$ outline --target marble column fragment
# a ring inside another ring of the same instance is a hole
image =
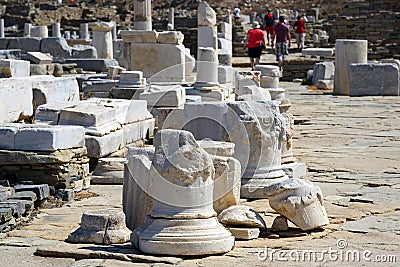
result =
[[[151,5],[151,1],[149,0],[134,0],[134,30],[140,30],[151,31],[152,29],[152,13],[151,15],[152,10]]]
[[[145,222],[134,231],[131,238],[132,243],[145,253],[171,255],[202,255],[223,253],[231,250],[234,244],[234,237],[218,221],[213,206],[213,184],[214,168],[211,155],[201,148],[190,132],[175,130],[162,130],[156,133],[155,142],[155,153],[152,163],[151,177],[152,181],[150,193],[153,199],[153,207]]]
[[[113,58],[113,48],[112,31],[114,27],[114,23],[112,22],[97,22],[89,25],[90,29],[91,27],[93,31],[93,45],[96,49],[97,50],[98,58],[102,58],[111,59]]]

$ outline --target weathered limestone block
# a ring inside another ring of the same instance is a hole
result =
[[[215,211],[219,213],[224,210],[231,206],[238,205],[240,200],[241,173],[241,169],[239,161],[231,157],[213,156],[213,164],[215,169],[213,197],[214,201],[213,206]]]
[[[133,123],[146,120],[153,118],[149,111],[147,110],[147,106],[146,101],[142,100],[136,100],[114,99],[106,99],[92,98],[87,101],[113,108],[116,110],[116,115],[115,120],[122,125],[127,124]]]
[[[117,113],[117,109],[111,107],[104,104],[88,101],[77,102],[74,106],[63,108],[60,113],[58,125],[79,125],[85,127],[86,133],[98,136],[102,136],[121,128],[121,126],[116,119],[118,117]]]
[[[162,32],[159,32],[157,36],[157,41],[158,43],[167,44],[173,44],[178,45],[182,44],[184,39],[184,35],[179,31],[166,31]]]
[[[17,129],[13,127],[6,127],[0,126],[0,149],[12,150],[15,149],[15,136],[18,130],[19,129]]]
[[[324,226],[330,223],[325,209],[323,205],[323,196],[320,188],[314,185],[309,181],[293,178],[294,179],[289,179],[273,185],[265,189],[266,194],[268,195],[269,203],[272,208],[283,216],[287,218],[305,232],[306,231]]]
[[[208,153],[214,156],[229,157],[233,156],[234,152],[235,144],[230,142],[215,141],[207,139],[197,141],[201,148],[205,150]]]
[[[129,240],[130,232],[125,223],[125,214],[117,209],[103,209],[101,210],[95,210],[87,211],[82,214],[80,227],[68,236],[67,241],[74,243],[87,243],[104,244],[108,245],[113,244],[124,243]]]
[[[260,86],[254,85],[248,85],[250,86],[246,86],[240,87],[236,94],[237,98],[239,98],[245,95],[250,95],[258,99],[256,100],[270,101],[271,99],[271,95],[268,89],[259,87]]]
[[[23,60],[5,59],[1,59],[0,62],[0,77],[2,78],[21,77],[25,77],[30,76],[30,62],[28,61]]]
[[[108,68],[111,66],[118,66],[118,61],[114,59],[100,58],[87,58],[83,59],[79,58],[70,58],[66,60],[67,65],[68,64],[77,64],[77,67],[87,71],[102,72],[107,72]]]
[[[62,109],[67,107],[71,107],[75,104],[74,103],[68,102],[51,102],[53,103],[49,103],[38,106],[38,107],[35,113],[35,123],[43,124],[58,125],[59,115]]]
[[[259,82],[256,81],[250,78],[240,77],[238,77],[237,88],[235,88],[235,94],[237,95],[242,91],[244,86],[251,86],[253,85],[260,86]]]
[[[260,229],[258,228],[237,228],[229,227],[228,229],[236,239],[241,240],[249,240],[258,238],[260,233]]]
[[[281,101],[285,99],[285,89],[283,88],[268,88],[268,90],[271,96],[271,100],[276,100]]]
[[[158,35],[159,33],[155,31],[139,30],[133,30],[135,31],[127,30],[123,30],[125,31],[121,31],[121,36],[125,43],[157,43]]]
[[[152,138],[154,134],[155,124],[155,120],[156,119],[152,118],[151,119],[147,119],[145,120],[132,123],[126,124],[122,126],[123,136],[123,143],[122,141],[123,146],[136,142],[136,141],[148,139]]]
[[[312,84],[316,85],[318,81],[321,80],[334,80],[335,68],[334,62],[322,62],[320,63],[316,63],[314,67],[313,73]]]
[[[129,43],[125,45],[129,52],[127,53],[128,69],[139,69],[143,72],[143,76],[153,82],[183,82],[185,79],[185,54],[186,54],[184,45],[149,43]]]
[[[350,64],[348,68],[349,78],[349,95],[352,96],[399,96],[399,69],[397,65],[391,64]]]
[[[335,52],[336,51],[332,48],[306,48],[302,49],[302,55],[305,56],[315,56],[326,57],[333,56]]]
[[[334,94],[341,95],[350,95],[350,86],[349,65],[352,63],[360,63],[364,64],[367,63],[368,41],[366,40],[357,40],[341,39],[337,39],[336,44],[335,61]]]
[[[248,198],[266,198],[263,189],[273,183],[286,179],[287,177],[282,169],[281,160],[281,143],[285,138],[285,122],[282,116],[279,112],[277,104],[274,102],[263,101],[253,102],[240,102],[227,102],[229,108],[227,118],[230,138],[235,144],[235,152],[234,157],[240,161],[242,170],[242,176],[241,197]]]
[[[72,54],[72,47],[69,46],[65,38],[45,38],[41,40],[40,47],[40,52],[44,53],[48,53],[52,55],[55,58],[62,58],[67,59],[65,58],[70,58]]]
[[[279,77],[265,76],[261,76],[260,79],[260,86],[263,88],[279,88]]]
[[[16,192],[34,192],[36,196],[37,200],[41,201],[49,198],[50,194],[50,189],[48,185],[46,184],[26,185],[20,184],[16,184],[15,187]]]
[[[214,49],[218,49],[218,40],[217,27],[215,26],[200,26],[199,25],[197,35],[198,33],[198,41],[197,43],[198,47],[210,47]]]
[[[194,88],[190,89],[186,89],[186,95],[198,96],[202,97],[200,102],[223,101],[227,98],[226,91],[224,87],[222,86],[215,87],[213,86],[212,88],[208,87],[203,87],[197,88],[199,89]],[[205,84],[200,84],[200,86],[203,86]],[[203,89],[207,89],[208,90],[203,90]]]
[[[33,94],[33,100],[35,108],[40,105],[55,102],[61,102],[65,101],[72,102],[77,102],[80,100],[79,91],[79,86],[77,81],[75,77],[55,77],[51,75],[45,75],[41,76],[35,76],[30,79],[32,84]]]
[[[31,37],[46,38],[48,37],[48,30],[47,26],[33,26],[31,29],[30,35]]]
[[[184,107],[185,112],[184,115],[183,125],[178,129],[182,129],[189,131],[194,135],[197,140],[201,140],[205,138],[208,138],[215,141],[221,141],[228,140],[228,135],[226,127],[227,123],[227,119],[226,115],[228,111],[228,107],[225,103],[217,102],[202,102],[198,103],[186,103]]]
[[[234,83],[234,70],[232,67],[226,66],[218,66],[218,80],[220,84]]]
[[[10,142],[3,147],[0,147],[0,149],[7,149],[31,151],[53,151],[62,149],[82,147],[84,144],[84,128],[77,126],[55,126],[51,127],[46,125],[34,125],[14,124],[10,124],[0,128],[5,137]]]
[[[136,147],[128,150],[128,161],[124,167],[123,197],[123,209],[126,216],[126,224],[129,229],[133,231],[144,222],[146,217],[151,211],[153,201],[150,192],[151,180],[150,175],[151,163],[150,154],[153,152],[144,149],[140,153]]]
[[[186,93],[185,88],[179,85],[169,85],[165,86],[161,85],[151,85],[149,88],[139,95],[139,100],[147,100],[147,107],[177,107],[181,106],[185,103],[185,99]]]
[[[75,58],[99,58],[105,58],[103,57],[98,56],[98,53],[96,47],[88,45],[74,45],[72,48],[72,57]],[[109,52],[110,51],[106,52],[109,53]]]
[[[91,182],[93,184],[123,184],[124,163],[127,162],[126,158],[102,158],[98,160],[98,164],[93,172]]]
[[[120,149],[124,146],[123,143],[123,131],[122,129],[110,133],[103,136],[97,136],[85,135],[85,145],[88,150],[88,156],[95,158],[100,158],[108,155]]]
[[[217,89],[219,84],[218,81],[218,56],[217,49],[212,47],[198,47],[197,66],[197,76],[196,81],[194,87],[199,90],[204,90],[208,91],[210,90]]]
[[[316,84],[315,85],[318,89],[323,90],[333,90],[334,86],[334,80],[318,80]]]
[[[209,4],[205,2],[200,2],[198,8],[198,26],[215,26],[217,21],[216,20],[216,15],[215,11],[211,8]]]
[[[153,206],[148,220],[135,231],[131,238],[131,242],[141,250],[146,253],[176,255],[199,255],[223,253],[231,250],[234,244],[234,238],[218,221],[212,206],[213,198],[213,179],[214,169],[211,156],[198,146],[192,134],[186,131],[168,130],[162,130],[156,133],[155,141],[156,149],[152,164],[155,168],[151,171],[152,187],[151,194],[153,198]]]
[[[254,210],[247,206],[243,205],[235,205],[237,206],[232,206],[223,211],[218,215],[218,219],[224,226],[229,227],[257,228],[263,230],[267,227],[262,217]]]
[[[279,77],[280,74],[279,67],[274,65],[256,65],[255,68],[256,71],[261,71],[261,76]]]
[[[42,39],[41,38],[21,37],[16,37],[14,38],[8,38],[2,39],[8,41],[7,49],[19,49],[23,52],[27,52],[31,51],[40,52],[41,50],[41,43]]]
[[[52,63],[53,59],[53,58],[43,53],[39,52],[28,52],[27,55],[27,60],[35,64],[48,64]]]

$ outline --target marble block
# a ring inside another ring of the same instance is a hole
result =
[[[261,72],[261,76],[279,77],[280,74],[279,67],[274,65],[256,65],[254,69]]]
[[[214,156],[229,157],[233,156],[234,152],[235,144],[230,142],[216,141],[215,141],[208,139],[202,139],[204,140],[197,141],[201,148],[205,150],[208,153]]]
[[[349,80],[349,96],[399,96],[399,90],[400,86],[399,79],[399,68],[397,65],[388,63],[386,64],[351,64],[348,66]]]
[[[6,59],[1,59],[0,62],[0,76],[1,78],[20,77],[26,77],[30,76],[30,63],[31,62],[22,60]]]
[[[12,149],[26,151],[55,151],[61,149],[84,147],[84,128],[77,126],[58,126],[36,125],[10,124],[10,126],[2,127],[2,132],[6,132],[4,128],[11,128],[14,134],[14,143]],[[8,138],[11,142],[12,138],[9,130],[8,134]],[[8,147],[12,147],[11,143]]]
[[[116,121],[117,115],[117,110],[113,107],[98,103],[89,101],[83,101],[77,103],[71,107],[67,107],[62,109],[59,116],[59,125],[79,125],[85,127],[86,133],[91,135],[102,136],[121,128],[121,125]]]
[[[147,101],[147,107],[178,107],[184,104],[185,102],[186,91],[185,88],[179,85],[165,85],[167,86],[159,85],[151,85],[149,88],[139,95],[139,99]]]
[[[122,129],[110,133],[103,136],[97,136],[85,135],[85,145],[88,151],[88,157],[96,158],[100,158],[109,155],[114,152],[122,148],[123,146],[123,131]]]
[[[52,63],[53,59],[53,58],[43,53],[39,52],[27,52],[27,59],[33,63],[36,64],[48,64]]]

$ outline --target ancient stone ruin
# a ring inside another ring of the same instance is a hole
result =
[[[373,191],[375,177],[360,178],[364,173],[337,166],[351,161],[366,169],[368,164],[352,154],[352,160],[344,156],[343,147],[363,156],[382,144],[390,146],[398,139],[398,124],[375,121],[389,116],[400,95],[400,65],[396,31],[390,39],[387,30],[374,27],[369,36],[362,29],[375,19],[381,22],[386,17],[394,26],[398,20],[398,5],[391,0],[324,4],[320,1],[254,2],[232,1],[228,2],[134,0],[130,1],[83,1],[31,2],[12,6],[11,1],[0,1],[0,209],[0,246],[11,242],[11,246],[33,248],[36,257],[69,258],[89,261],[76,263],[89,266],[118,265],[110,260],[160,264],[194,263],[207,265],[209,259],[228,258],[246,262],[250,254],[260,256],[260,244],[276,249],[297,249],[294,245],[306,249],[320,241],[325,246],[327,236],[339,238],[342,230],[337,223],[351,228],[340,215],[353,203],[372,204],[382,195],[397,195]],[[273,46],[263,51],[260,63],[252,71],[243,44],[253,21],[262,22],[267,6],[286,19],[294,42],[293,24],[299,14],[306,20],[306,48],[291,48],[281,68],[276,64]],[[332,129],[346,138],[346,129],[359,125],[365,139],[355,137],[338,147],[334,141],[318,148]],[[390,159],[391,168],[386,168],[377,175],[384,180],[386,190],[397,190],[398,169]],[[396,209],[389,214],[359,205],[353,213],[362,218],[366,213],[397,217]],[[384,131],[374,132],[362,124],[364,118],[370,125],[391,126]],[[237,7],[242,9],[241,18],[233,20],[232,10]],[[23,231],[35,228],[43,227],[41,236]],[[372,102],[377,110],[363,112],[363,106]],[[370,199],[357,191],[359,179],[365,194],[372,192]],[[358,35],[346,29],[350,25],[363,32]],[[28,247],[23,235],[36,237]],[[328,175],[338,189],[325,185]],[[378,152],[379,164],[390,160]],[[355,106],[359,108],[355,115],[346,113]],[[377,136],[385,139],[368,143]],[[342,125],[337,122],[340,118],[348,120]],[[342,179],[358,183],[343,184]],[[315,110],[314,103],[323,103]],[[339,105],[344,114],[335,110]],[[384,11],[378,10],[380,2]],[[248,265],[258,265],[253,260]]]

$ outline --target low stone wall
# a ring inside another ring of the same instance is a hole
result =
[[[323,61],[319,59],[307,58],[302,58],[300,59],[299,59],[284,61],[283,66],[283,71],[281,80],[284,81],[294,81],[292,80],[298,78],[302,79],[307,77],[307,73],[309,70],[313,70],[315,62],[316,63],[322,62]]]
[[[343,4],[343,10],[341,15],[332,15],[328,18],[329,23],[325,25],[329,34],[331,43],[338,39],[359,39],[368,40],[368,59],[400,58],[400,46],[398,45],[400,41],[400,31],[396,30],[400,22],[399,12],[393,12],[400,9],[400,2],[395,0],[371,0],[367,2],[351,2]]]

